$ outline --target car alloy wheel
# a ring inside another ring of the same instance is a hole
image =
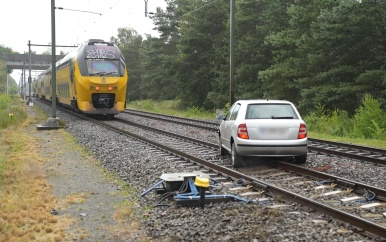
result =
[[[220,133],[218,137],[219,149],[219,154],[220,156],[224,156],[226,151],[222,146],[221,134],[220,136]]]
[[[231,154],[232,164],[234,168],[238,168],[242,166],[243,157],[238,154],[235,147],[235,143],[232,143],[232,147]]]

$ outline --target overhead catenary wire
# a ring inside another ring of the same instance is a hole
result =
[[[99,13],[88,11],[76,10],[68,8],[68,9],[61,7],[61,9],[65,10],[82,12],[100,15],[93,22],[86,27],[83,27],[82,30],[76,29],[75,29],[69,34],[67,40],[77,32],[80,33],[74,36],[78,36],[77,37],[75,41],[77,46],[83,39],[82,39],[89,31],[90,33],[90,29],[94,28],[93,25],[97,24],[100,20],[104,16],[118,5],[123,0],[117,0],[114,4],[109,7],[106,11]],[[204,5],[186,13],[180,16],[176,19],[177,21],[187,15],[191,14],[211,5],[215,3],[221,1],[219,0],[214,0]],[[76,25],[77,27],[81,21],[80,19]],[[89,3],[88,1],[87,5],[87,7]],[[83,31],[83,33],[78,32]],[[84,18],[82,15],[82,19]]]
[[[208,3],[198,8],[193,10],[186,13],[185,13],[174,20],[179,20],[185,16],[191,14],[200,10],[214,3],[221,1],[222,0],[215,0],[213,1]],[[155,13],[149,12],[150,14],[154,14]]]
[[[89,29],[92,25],[96,24],[97,20],[98,21],[109,12],[123,0],[119,0],[109,8],[98,17],[98,19],[96,19],[93,23],[89,25],[86,29]],[[86,32],[87,34],[87,30],[85,30],[83,33],[84,34],[80,36],[84,37],[83,36]],[[77,42],[79,39],[80,38],[77,38]]]
[[[103,14],[94,12],[82,10],[71,9],[60,7],[55,7],[55,9],[64,10],[78,12],[83,12],[92,14],[96,14],[101,16]]]
[[[67,8],[60,7],[61,10],[65,10],[72,11],[88,13],[98,15],[97,19],[93,20],[93,22],[85,27],[84,26],[86,25],[81,25],[80,23],[85,19],[85,15],[82,15],[79,19],[75,25],[76,26],[81,26],[83,27],[73,29],[71,33],[66,36],[68,36],[66,42],[72,37],[70,36],[77,36],[76,41],[75,39],[76,45],[80,44],[81,41],[83,41],[82,37],[86,34],[91,27],[91,26],[95,24],[104,16],[118,5],[122,0],[117,0],[114,4],[109,7],[104,11],[102,11],[99,13],[91,11],[82,10],[78,10]],[[86,7],[85,5],[84,9],[87,9],[90,3],[90,1],[88,1]],[[80,34],[75,34],[78,33]]]

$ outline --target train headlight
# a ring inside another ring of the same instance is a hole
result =
[[[108,91],[112,91],[113,89],[112,85],[111,87],[110,85],[108,88]]]
[[[98,87],[97,85],[95,88],[96,91],[99,91],[100,89],[99,85]]]

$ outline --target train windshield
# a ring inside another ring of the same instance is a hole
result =
[[[87,71],[90,76],[97,75],[102,76],[106,75],[108,76],[110,75],[115,76],[119,74],[119,65],[120,61],[118,60],[95,59],[94,59],[86,59],[86,61]]]
[[[77,58],[79,61],[79,65],[80,71],[83,76],[124,76],[125,67],[124,60],[119,50],[116,46],[110,44],[102,43],[94,43],[85,46],[83,50],[78,54]]]

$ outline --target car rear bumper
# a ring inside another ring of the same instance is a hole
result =
[[[266,141],[259,141],[241,140],[239,138],[237,143],[236,141],[236,150],[239,155],[246,156],[258,156],[275,157],[294,156],[298,156],[307,154],[308,148],[308,141],[307,139],[283,141],[268,140]]]

